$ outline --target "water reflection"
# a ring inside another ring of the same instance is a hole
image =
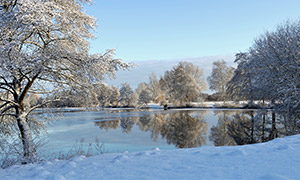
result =
[[[241,145],[265,142],[275,138],[299,133],[299,127],[298,118],[276,113],[272,111],[262,110],[214,110],[214,117],[218,118],[217,123],[211,127],[210,131],[208,131],[210,120],[205,114],[210,111],[199,110],[197,111],[162,111],[151,113],[144,111],[139,112],[125,111],[115,111],[111,113],[116,116],[109,115],[110,120],[105,121],[105,117],[94,123],[96,126],[107,131],[110,129],[121,129],[123,133],[130,133],[135,125],[140,129],[140,130],[151,133],[151,140],[156,141],[160,138],[166,139],[167,143],[174,145],[179,148],[188,148],[201,146],[207,144],[207,135],[210,141],[216,146],[220,146]]]
[[[218,115],[219,120],[217,125],[211,128],[210,140],[213,141],[216,146],[233,145],[240,145],[258,143],[265,142],[271,140],[275,138],[299,133],[299,128],[296,123],[295,119],[287,118],[282,114],[276,113],[273,111],[260,110],[254,111],[240,111],[236,112],[224,111],[218,111],[214,112]]]
[[[206,139],[204,137],[207,133],[208,128],[208,124],[204,121],[203,122],[203,117],[199,116],[199,115],[192,117],[189,113],[185,112],[186,113],[172,114],[166,118],[166,123],[164,123],[161,129],[161,133],[162,137],[166,138],[166,139],[169,144],[173,144],[177,147],[182,148],[188,148],[200,146],[206,143]]]
[[[116,129],[120,127],[121,121],[122,120],[109,120],[107,121],[101,121],[95,122],[95,125],[100,127],[101,129],[105,129],[106,131],[110,129]]]
[[[135,123],[135,119],[138,117],[125,117],[127,118],[122,118],[121,121],[120,127],[121,126],[123,132],[125,133],[129,133],[134,125]]]
[[[95,122],[95,125],[102,129],[106,129],[107,130],[111,128],[114,129],[120,127],[124,133],[129,133],[135,124],[143,131],[147,131],[151,132],[151,138],[155,141],[160,137],[165,138],[168,144],[172,144],[177,147],[182,148],[195,147],[200,146],[206,143],[206,138],[203,136],[207,135],[208,127],[208,123],[204,119],[204,115],[205,111],[198,111],[196,112],[183,112],[161,113],[155,114],[151,113],[133,117],[119,117],[119,119],[106,121],[101,121]]]
[[[230,117],[237,111],[214,111],[214,114],[218,116],[218,122],[217,126],[212,127],[211,130],[210,140],[213,141],[216,146],[221,146],[234,145],[236,144],[233,139],[228,133],[228,129],[227,127],[230,120]]]

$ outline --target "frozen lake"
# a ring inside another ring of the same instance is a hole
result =
[[[263,118],[262,114],[252,110],[231,110],[221,109],[217,110],[211,109],[207,110],[201,109],[177,109],[164,111],[160,109],[143,110],[133,109],[106,109],[97,111],[77,111],[65,112],[64,115],[54,122],[51,126],[47,127],[48,133],[47,139],[48,143],[42,147],[42,151],[52,152],[67,151],[80,142],[87,147],[89,143],[93,143],[97,137],[104,146],[105,152],[122,152],[127,151],[131,152],[148,150],[156,148],[163,149],[185,148],[202,146],[247,144],[267,141],[272,131],[272,121],[270,115],[272,113],[267,113]],[[280,120],[276,120],[278,136],[285,134],[286,127],[282,124]]]

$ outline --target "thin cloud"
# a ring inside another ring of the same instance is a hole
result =
[[[163,75],[165,71],[172,69],[172,67],[176,65],[181,61],[187,61],[199,66],[201,70],[202,69],[203,69],[205,74],[205,78],[210,75],[213,61],[224,59],[230,66],[235,66],[234,62],[234,57],[233,55],[230,55],[226,56],[212,56],[192,58],[177,59],[163,60],[158,60],[138,61],[134,62],[137,66],[130,71],[121,71],[117,72],[115,80],[107,80],[108,85],[120,86],[121,84],[126,82],[129,83],[132,88],[136,88],[140,82],[148,82],[149,80],[149,76],[153,73],[155,73],[158,77]]]

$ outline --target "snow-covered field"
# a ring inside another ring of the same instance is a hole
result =
[[[190,179],[251,179],[271,180],[276,179],[300,179],[300,135],[297,135],[274,140],[270,142],[259,144],[241,146],[221,147],[204,147],[189,149],[185,149],[169,150],[163,151],[156,149],[149,151],[130,153],[126,152],[117,154],[106,154],[87,158],[82,156],[74,158],[70,160],[57,160],[46,162],[40,164],[18,165],[13,166],[7,169],[0,169],[0,180],[14,180],[18,179],[23,180],[71,180],[110,179]]]

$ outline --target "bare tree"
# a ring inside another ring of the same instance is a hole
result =
[[[213,66],[211,76],[210,75],[207,79],[209,83],[209,88],[212,90],[214,90],[221,94],[224,103],[225,105],[226,91],[226,86],[232,77],[233,76],[234,68],[232,67],[227,66],[227,64],[224,60],[221,60],[213,62]]]
[[[89,55],[89,44],[88,39],[93,38],[92,30],[94,30],[96,25],[96,19],[86,14],[83,10],[83,6],[92,1],[88,0],[73,0],[71,1],[59,0],[54,1],[50,0],[9,0],[0,2],[0,88],[7,96],[1,97],[0,114],[0,121],[11,121],[16,123],[23,146],[23,150],[24,162],[32,162],[37,159],[36,148],[32,138],[30,113],[40,105],[28,108],[24,106],[25,97],[28,93],[39,94],[46,94],[68,86],[74,90],[79,89],[90,89],[92,83],[102,81],[106,75],[113,77],[116,70],[121,69],[127,69],[131,66],[119,59],[114,59],[115,50],[108,50],[102,54]]]

